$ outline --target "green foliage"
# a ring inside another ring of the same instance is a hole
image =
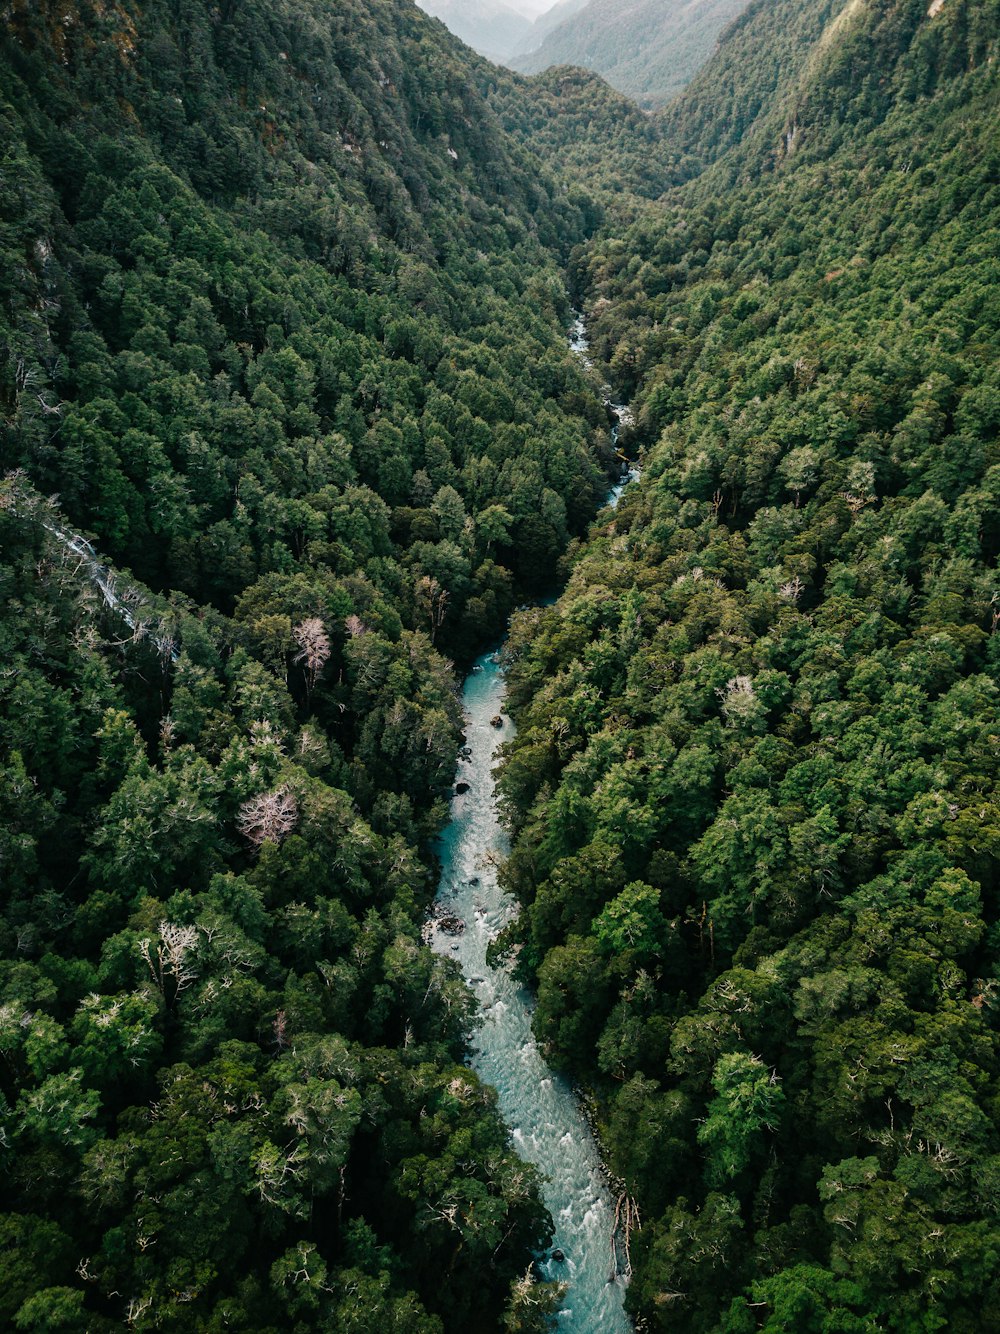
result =
[[[561,65],[526,80],[492,68],[482,76],[480,85],[508,131],[556,170],[567,172],[569,196],[587,219],[590,229],[610,213],[619,225],[631,208],[631,194],[655,200],[673,179],[673,159],[659,120],[642,112],[630,99],[616,92],[595,73]]]
[[[645,958],[658,953],[666,924],[659,910],[660,891],[639,882],[633,882],[608,904],[594,921],[593,930],[598,943],[610,953],[619,955],[627,951],[634,951],[640,957]]]
[[[550,1235],[535,1176],[512,1153],[491,1096],[464,1067],[473,1004],[456,971],[420,940],[462,722],[449,655],[466,661],[500,634],[517,597],[552,584],[557,556],[584,528],[606,486],[605,414],[594,384],[565,346],[568,304],[558,263],[594,221],[594,208],[503,129],[475,85],[482,69],[409,3],[79,4],[13,2],[0,36],[0,466],[0,802],[0,1157],[5,1185],[1,1324],[20,1329],[497,1329],[531,1255]]]
[[[516,620],[509,643],[510,698],[518,723],[500,786],[516,838],[505,875],[523,910],[504,940],[539,991],[537,1030],[559,1061],[596,1088],[609,1156],[644,1208],[630,1301],[651,1329],[979,1330],[1000,1320],[995,1274],[967,1256],[996,1251],[997,961],[996,723],[998,672],[995,367],[1000,348],[996,282],[997,5],[857,4],[841,11],[818,2],[752,6],[729,31],[716,58],[660,124],[690,182],[579,249],[571,267],[590,313],[591,348],[637,414],[630,447],[643,450],[643,478],[574,554],[566,591],[554,606]]]
[[[741,1052],[731,1052],[719,1058],[710,1081],[717,1096],[709,1103],[706,1118],[698,1131],[698,1142],[705,1147],[708,1157],[706,1175],[710,1184],[720,1186],[736,1177],[750,1165],[754,1145],[762,1130],[775,1131],[784,1099],[780,1085],[759,1059]]]
[[[612,0],[591,0],[551,30],[534,50],[514,58],[511,65],[527,74],[554,66],[582,66],[600,73],[611,86],[639,102],[648,105],[661,104],[678,94],[707,61],[721,32],[744,10],[748,0],[702,0],[694,4],[648,0],[624,9]]]
[[[473,1003],[454,969],[420,941],[461,724],[451,667],[497,636],[517,599],[548,590],[603,493],[604,373],[636,408],[623,443],[645,449],[644,479],[570,556],[564,596],[515,620],[507,656],[518,735],[507,747],[501,797],[517,839],[504,875],[524,907],[504,942],[538,990],[537,1031],[553,1061],[596,1086],[608,1154],[642,1207],[630,1300],[651,1328],[969,1331],[1000,1325],[997,1106],[997,432],[997,5],[752,4],[683,101],[654,122],[578,71],[525,82],[470,59],[410,4],[286,4],[14,4],[1,39],[0,489],[0,1145],[7,1211],[0,1225],[0,1318],[16,1329],[478,1329],[544,1327],[557,1295],[524,1275],[550,1230],[533,1174],[513,1155],[491,1094],[465,1068]],[[589,309],[593,369],[568,355],[562,261]]]

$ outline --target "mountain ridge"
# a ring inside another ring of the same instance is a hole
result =
[[[455,35],[480,54],[496,61],[501,61],[523,41],[533,29],[532,21],[522,13],[499,0],[476,0],[475,4],[467,0],[425,0],[421,7],[425,12],[441,21]]]
[[[499,784],[516,835],[505,878],[523,908],[505,943],[538,991],[537,1035],[565,1071],[598,1089],[602,1138],[644,1221],[632,1240],[631,1310],[651,1328],[714,1333],[945,1328],[971,1334],[1000,1320],[1000,1289],[975,1257],[996,1244],[997,923],[996,770],[987,753],[1000,685],[1000,642],[993,607],[998,530],[997,283],[997,5],[865,2],[850,9],[822,4],[751,5],[659,126],[686,181],[577,250],[572,264],[595,355],[637,417],[625,449],[642,451],[642,474],[567,561],[567,589],[554,606],[515,619],[507,658],[511,706],[518,725]]]
[[[520,72],[533,74],[553,65],[580,66],[598,71],[613,87],[647,105],[660,105],[678,94],[708,59],[721,32],[744,10],[747,0],[679,0],[667,6],[660,0],[641,0],[624,7],[615,0],[591,0],[558,26],[548,31],[539,45],[513,55],[507,63]]]

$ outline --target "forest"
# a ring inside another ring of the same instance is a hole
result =
[[[549,1230],[532,1172],[514,1155],[491,1094],[463,1066],[472,1002],[454,971],[424,948],[420,934],[435,881],[430,842],[443,820],[462,726],[453,673],[541,585],[606,490],[606,415],[564,342],[568,305],[558,259],[586,229],[583,208],[511,137],[469,82],[456,45],[409,4],[179,3],[8,5],[3,28],[2,315],[0,788],[1,792],[0,1151],[5,1164],[0,1326],[17,1329],[362,1329],[529,1328],[539,1298],[511,1296]],[[109,565],[132,624],[105,605],[75,532]]]
[[[582,66],[597,71],[613,87],[647,107],[659,107],[676,96],[707,61],[721,34],[746,6],[748,0],[638,0],[624,5],[615,0],[587,0],[556,24],[557,8],[548,17],[551,25],[541,41],[514,46],[509,66],[527,74],[556,66]]]
[[[629,1301],[643,1328],[697,1331],[982,1331],[1000,1326],[998,1286],[998,829],[1000,382],[997,6],[948,4],[930,20],[922,4],[861,4],[826,28],[837,7],[787,2],[752,9],[662,129],[683,183],[620,232],[606,231],[573,254],[572,275],[590,310],[592,343],[634,404],[643,480],[566,560],[567,588],[557,605],[518,617],[508,645],[511,703],[520,725],[500,782],[517,840],[505,874],[524,909],[504,945],[539,993],[536,1029],[552,1060],[600,1093],[603,1136],[613,1170],[632,1185],[643,1216]]]
[[[590,1092],[607,1161],[640,1207],[628,1301],[638,1330],[856,1334],[1000,1328],[998,728],[1000,491],[998,0],[754,0],[682,98],[651,118],[584,70],[520,78],[475,56],[405,0],[6,0],[0,26],[0,1023],[0,1327],[21,1330],[528,1331],[549,1329],[552,1295],[531,1269],[553,1226],[488,1088],[466,1066],[475,1005],[456,968],[422,940],[463,725],[456,683],[475,655],[503,637],[515,738],[506,744],[499,786],[514,848],[502,875],[522,910],[497,947],[537,994],[536,1033],[550,1062]],[[603,380],[635,410],[624,444],[643,469],[614,514],[598,511],[614,472]],[[571,303],[586,311],[594,368],[567,349]]]

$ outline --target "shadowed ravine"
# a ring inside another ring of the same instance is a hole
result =
[[[497,813],[493,768],[498,747],[513,734],[513,725],[503,712],[505,685],[497,654],[480,657],[463,685],[463,704],[466,717],[466,744],[455,778],[468,789],[452,797],[451,818],[440,840],[442,872],[430,938],[435,951],[456,958],[478,1001],[482,1022],[475,1035],[472,1067],[498,1094],[500,1108],[518,1152],[544,1174],[543,1196],[556,1227],[551,1250],[540,1266],[545,1277],[569,1283],[558,1328],[580,1334],[615,1334],[633,1328],[623,1309],[625,1279],[617,1272],[623,1261],[620,1244],[617,1262],[612,1246],[615,1210],[594,1139],[572,1086],[548,1067],[531,1032],[533,998],[505,969],[487,963],[488,945],[515,913],[514,900],[497,885],[497,864],[508,852],[508,842]],[[609,505],[615,505],[634,470],[609,494]],[[455,917],[464,925],[456,934]],[[562,1251],[562,1262],[549,1257]],[[491,724],[500,715],[504,726]]]
[[[633,1328],[623,1308],[626,1281],[620,1237],[615,1252],[615,1208],[594,1138],[572,1086],[547,1066],[532,1033],[533,1000],[529,992],[515,981],[507,969],[487,963],[487,947],[517,911],[514,900],[497,885],[497,865],[508,853],[508,840],[498,818],[493,770],[499,746],[513,735],[513,722],[503,713],[505,686],[498,653],[480,657],[462,686],[467,740],[457,768],[456,785],[466,789],[453,795],[450,820],[440,839],[441,879],[429,936],[436,952],[456,958],[477,999],[481,1023],[475,1034],[472,1067],[497,1091],[500,1109],[517,1151],[543,1173],[543,1198],[556,1226],[551,1248],[539,1264],[544,1277],[569,1284],[557,1326],[577,1334],[623,1334]],[[587,337],[582,319],[571,330],[570,345],[589,368]],[[630,410],[611,401],[609,389],[604,398],[613,418],[612,445]],[[608,495],[607,506],[616,507],[626,484],[638,476],[638,468],[631,465]]]
[[[545,1174],[544,1199],[556,1226],[552,1247],[565,1253],[562,1264],[549,1258],[541,1266],[546,1277],[570,1283],[558,1328],[588,1334],[631,1330],[631,1325],[623,1310],[624,1280],[611,1281],[614,1208],[594,1140],[571,1086],[548,1068],[531,1033],[532,999],[507,971],[487,964],[487,946],[514,913],[514,902],[497,884],[496,861],[507,853],[507,841],[497,816],[492,768],[497,747],[511,734],[512,724],[505,716],[502,730],[490,724],[503,707],[504,680],[493,654],[482,657],[464,683],[463,702],[466,714],[467,758],[459,762],[458,781],[469,785],[468,791],[453,797],[451,819],[441,838],[442,873],[437,912],[456,915],[466,926],[455,936],[434,923],[432,948],[457,959],[478,1000],[483,1023],[476,1033],[472,1066],[498,1092],[500,1109],[518,1151]]]

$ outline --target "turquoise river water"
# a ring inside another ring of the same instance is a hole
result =
[[[495,655],[481,657],[464,683],[463,700],[466,717],[466,750],[457,767],[456,780],[469,788],[452,799],[451,819],[441,838],[442,873],[434,918],[429,927],[432,948],[457,960],[477,999],[482,1022],[475,1035],[472,1065],[481,1078],[497,1090],[500,1108],[518,1152],[544,1174],[543,1197],[556,1226],[552,1247],[539,1265],[546,1277],[569,1284],[557,1329],[580,1334],[625,1334],[633,1328],[623,1309],[625,1279],[617,1273],[612,1250],[615,1207],[595,1142],[572,1086],[548,1067],[531,1032],[532,997],[505,969],[487,963],[487,946],[517,911],[514,902],[497,884],[497,866],[509,848],[497,811],[493,771],[497,749],[514,731],[504,711],[504,679]],[[459,917],[465,928],[453,935],[438,923],[442,915]],[[609,503],[616,504],[621,487],[614,489]],[[551,1257],[556,1250],[564,1254],[561,1262]],[[502,728],[490,724],[500,714]]]

